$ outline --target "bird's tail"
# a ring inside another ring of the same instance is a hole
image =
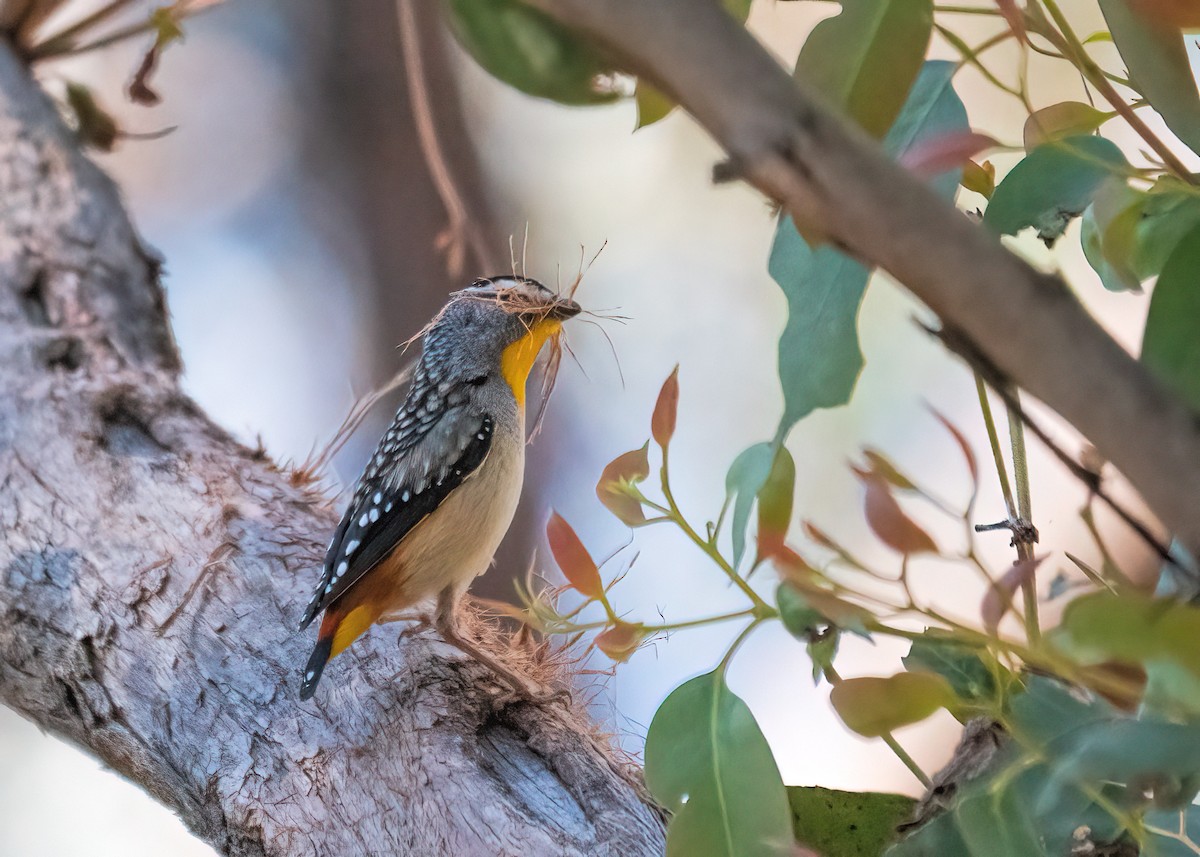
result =
[[[327,610],[321,622],[317,642],[306,666],[300,690],[301,701],[312,697],[328,661],[342,651],[373,624],[380,614],[372,605],[362,604],[344,613],[334,608]]]

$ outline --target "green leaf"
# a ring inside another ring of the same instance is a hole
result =
[[[984,223],[1000,234],[1015,234],[1027,227],[1036,227],[1038,237],[1050,246],[1062,234],[1070,220],[1085,210],[1104,181],[1125,166],[1124,158],[1116,144],[1099,137],[1084,136],[1069,138],[1040,146],[1016,165],[996,188],[984,217]]]
[[[913,798],[896,794],[843,791],[814,786],[787,788],[793,816],[794,830],[797,840],[825,857],[879,857],[890,842],[894,840],[896,827],[909,818],[915,805]]]
[[[1026,689],[1012,700],[1004,719],[1005,725],[1017,734],[1022,743],[1042,750],[1064,735],[1087,724],[1117,717],[1116,710],[1098,697],[1071,690],[1056,680],[1039,676],[1031,676],[1026,679]]]
[[[846,679],[835,685],[830,696],[831,703],[848,728],[867,737],[879,737],[900,727],[923,721],[942,707],[953,708],[956,700],[949,683],[938,674],[919,672],[906,672],[887,677],[867,677]]]
[[[1173,177],[1165,177],[1160,179],[1150,191],[1142,208],[1137,234],[1133,264],[1142,280],[1159,275],[1171,254],[1184,236],[1200,224],[1200,196]]]
[[[772,753],[754,717],[743,701],[729,690],[720,674],[714,672],[695,677],[674,690],[658,709],[648,730],[645,753],[645,780],[654,795],[673,815],[668,828],[667,857],[783,857],[792,853],[793,843],[791,816],[787,795]]]
[[[783,217],[778,225],[768,264],[770,274],[788,299],[789,317],[779,344],[779,373],[786,403],[778,434],[782,438],[796,422],[818,408],[836,407],[848,401],[864,364],[856,329],[857,316],[870,273],[864,266],[826,245],[814,250],[800,235],[790,218]],[[965,108],[951,86],[955,64],[941,61],[926,62],[901,113],[888,135],[884,147],[896,158],[924,140],[968,128]],[[953,199],[960,176],[957,169],[934,178],[931,184],[948,199]]]
[[[787,630],[799,639],[808,640],[813,632],[829,626],[848,631],[870,640],[867,624],[874,617],[866,608],[840,598],[834,593],[821,590],[813,586],[802,586],[798,580],[786,579],[778,588],[776,597],[782,620]]]
[[[764,558],[774,555],[784,544],[791,521],[794,498],[796,470],[794,460],[789,450],[780,443],[776,452],[768,478],[758,492],[758,557]]]
[[[1152,295],[1143,339],[1141,360],[1193,409],[1200,410],[1200,336],[1196,335],[1200,327],[1200,226],[1196,226],[1180,239],[1163,268]]]
[[[735,568],[739,566],[744,555],[746,542],[746,531],[755,498],[769,477],[775,456],[773,443],[763,442],[749,447],[736,457],[726,476],[726,488],[727,502],[733,502],[731,538],[733,547],[733,564]]]
[[[903,658],[904,667],[910,671],[924,671],[938,674],[947,680],[955,694],[960,700],[971,702],[991,701],[998,697],[998,689],[994,670],[1000,667],[989,654],[987,663],[984,659],[986,654],[935,631],[926,631],[922,637],[913,641],[908,655]]]
[[[1133,794],[1149,794],[1150,801],[1156,808],[1177,810],[1189,805],[1200,788],[1200,727],[1147,719],[1123,718],[1093,723],[1074,731],[1054,749],[1060,760],[1046,789],[1050,795],[1062,784],[1079,784],[1097,787],[1105,783],[1125,783]]]
[[[637,118],[635,130],[654,124],[669,115],[676,105],[674,101],[643,79],[638,79],[635,89],[635,100],[637,111]]]
[[[796,67],[796,76],[810,83],[831,101],[841,107],[871,135],[882,138],[897,117],[920,70],[929,43],[933,19],[932,0],[843,0],[841,15],[820,22],[811,32],[800,53]]]
[[[527,94],[571,105],[593,104],[614,101],[620,94],[604,82],[613,73],[613,65],[591,48],[588,42],[578,37],[546,15],[517,0],[445,0],[449,26],[461,45],[486,71],[502,81]]]
[[[1093,665],[1113,661],[1143,665],[1146,670],[1148,680],[1144,702],[1152,710],[1168,715],[1200,715],[1200,645],[1200,608],[1170,600],[1153,598],[1129,592],[1120,595],[1104,592],[1079,597],[1067,606],[1059,626],[1050,637],[1055,645],[1084,665]]]
[[[962,798],[955,810],[958,829],[972,857],[1036,857],[1045,853],[1025,802],[1016,788],[1003,786],[998,789],[976,788]]]
[[[1023,131],[1024,145],[1028,152],[1045,143],[1073,136],[1088,134],[1095,131],[1115,113],[1101,111],[1090,105],[1080,102],[1067,101],[1051,105],[1036,111],[1027,118]]]
[[[1178,28],[1135,12],[1127,0],[1100,0],[1100,6],[1117,48],[1126,65],[1133,84],[1159,113],[1169,128],[1194,151],[1200,152],[1200,94],[1188,59],[1183,35]]]

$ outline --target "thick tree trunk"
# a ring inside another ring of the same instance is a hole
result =
[[[493,676],[425,632],[397,642],[400,627],[379,629],[333,664],[316,701],[297,702],[298,673],[312,640],[293,631],[335,517],[323,498],[293,484],[261,453],[242,448],[178,391],[179,360],[172,340],[155,258],[141,246],[108,179],[80,154],[52,108],[7,46],[0,43],[0,528],[0,699],[43,727],[82,746],[179,813],[192,831],[226,854],[650,855],[662,852],[662,826],[586,719],[564,707],[501,703]]]

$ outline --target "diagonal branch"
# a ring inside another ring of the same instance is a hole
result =
[[[662,825],[591,724],[575,710],[502,701],[491,673],[427,633],[397,641],[396,631],[383,627],[337,662],[329,688],[314,705],[298,703],[297,672],[312,641],[292,632],[335,518],[322,497],[297,487],[263,455],[242,447],[207,419],[179,390],[180,361],[170,334],[157,260],[142,247],[109,180],[81,154],[54,110],[6,44],[0,44],[0,533],[0,700],[51,732],[86,749],[177,812],[195,834],[229,855],[650,855],[662,852]]]
[[[685,107],[725,149],[730,159],[719,171],[722,176],[743,178],[783,205],[800,222],[817,223],[845,251],[888,272],[931,308],[947,325],[961,331],[1006,376],[1050,406],[1083,433],[1128,478],[1159,517],[1197,555],[1200,542],[1200,420],[1097,325],[1058,278],[1035,271],[887,157],[876,143],[839,119],[803,81],[795,82],[749,33],[710,0],[528,0],[537,7],[607,48],[628,70],[645,76]]]

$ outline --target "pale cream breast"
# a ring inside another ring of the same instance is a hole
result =
[[[463,592],[475,577],[487,570],[514,516],[522,488],[524,469],[524,430],[510,434],[498,432],[486,459],[474,473],[402,541],[389,565],[404,606],[430,597],[452,586]]]

